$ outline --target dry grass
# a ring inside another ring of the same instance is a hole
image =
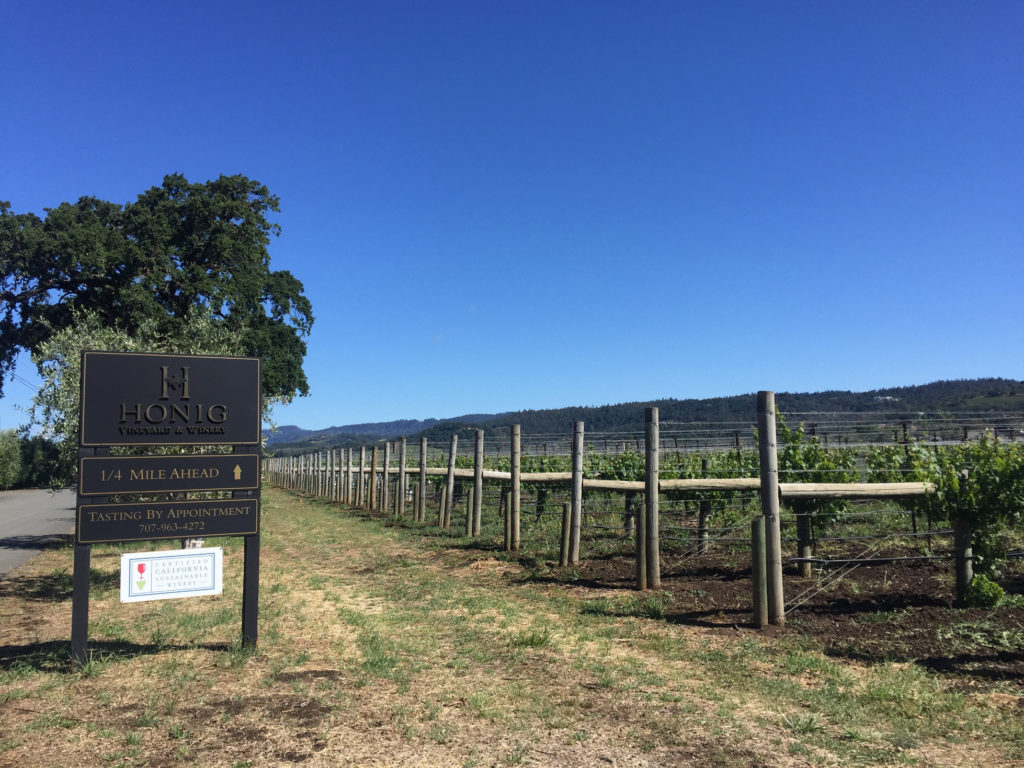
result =
[[[595,615],[580,609],[594,593],[524,580],[518,565],[493,554],[421,546],[396,529],[272,490],[265,492],[259,648],[253,655],[238,647],[242,553],[239,541],[225,541],[225,594],[212,598],[121,605],[111,584],[119,562],[114,547],[96,547],[93,562],[98,582],[91,603],[91,663],[79,667],[68,660],[70,549],[48,550],[0,583],[0,766],[232,766],[573,766],[1020,765],[1021,697],[1007,691],[966,697],[944,680],[899,667],[867,668],[841,664],[783,638],[766,638],[746,630],[725,632],[631,616]]]

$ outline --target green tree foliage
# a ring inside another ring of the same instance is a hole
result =
[[[18,436],[15,430],[2,430],[0,434],[0,489],[7,489],[17,484],[20,478],[22,470],[22,461],[21,450]]]
[[[20,443],[22,460],[22,472],[18,483],[19,487],[34,488],[55,487],[61,485],[72,473],[72,467],[62,463],[60,451],[56,444],[40,435],[28,437],[22,436]]]
[[[161,337],[183,339],[197,312],[205,314],[232,335],[231,353],[263,357],[264,394],[286,398],[309,392],[302,364],[314,315],[301,283],[288,271],[271,271],[267,245],[280,228],[266,217],[279,209],[279,200],[264,186],[241,175],[225,176],[199,185],[175,173],[124,206],[88,197],[47,210],[45,218],[11,212],[9,203],[0,202],[0,378],[12,369],[18,350],[39,351],[58,329],[66,328],[83,312],[97,317],[104,326],[126,334],[146,324]]]

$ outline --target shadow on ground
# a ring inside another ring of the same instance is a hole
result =
[[[89,662],[84,665],[71,659],[70,641],[50,641],[18,645],[0,646],[0,670],[14,670],[55,673],[82,673],[89,663],[100,664],[156,654],[167,651],[193,649],[197,648],[228,653],[246,653],[247,651],[228,644],[141,644],[112,641],[90,641],[88,645]]]
[[[0,581],[0,598],[5,597],[35,601],[61,601],[70,600],[72,596],[72,574],[64,569],[57,569],[48,574],[29,576],[9,576]],[[90,568],[90,590],[96,593],[120,588],[120,575],[116,572],[105,572]]]

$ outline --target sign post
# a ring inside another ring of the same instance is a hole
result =
[[[259,358],[88,351],[82,352],[78,490],[73,588],[71,656],[82,663],[87,657],[89,570],[92,544],[215,536],[243,536],[245,541],[242,628],[243,643],[253,647],[257,641],[260,506],[261,362]],[[184,446],[230,446],[234,452],[208,454],[110,455],[112,447],[177,448]],[[231,496],[188,501],[172,500],[169,496],[198,492]],[[159,501],[131,498],[140,495],[169,495]]]

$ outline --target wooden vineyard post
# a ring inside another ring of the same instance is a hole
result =
[[[709,533],[709,523],[711,515],[711,502],[706,498],[702,498],[699,503],[698,531],[697,532],[697,552],[701,554],[705,553],[708,547]],[[701,459],[701,473],[702,477],[707,477],[708,465],[708,461],[706,457]]]
[[[332,457],[331,479],[332,487],[332,501],[336,502],[340,502],[341,480],[340,464],[341,458],[341,449],[332,449],[331,453]]]
[[[419,486],[419,494],[416,507],[415,519],[420,522],[425,522],[426,516],[426,494],[427,442],[427,437],[422,437],[420,443]]]
[[[484,432],[481,428],[476,433],[474,464],[474,488],[472,511],[472,524],[470,534],[474,537],[478,537],[481,531],[482,519],[484,450]]]
[[[359,467],[357,481],[357,506],[364,509],[366,505],[366,478],[365,473],[366,451],[365,446],[360,446],[360,452]]]
[[[447,487],[443,486],[440,489],[440,493],[438,509],[438,528],[444,528],[444,512],[447,501]]]
[[[381,487],[381,496],[380,511],[386,513],[389,511],[389,473],[391,457],[391,441],[386,441],[384,445]]]
[[[338,504],[345,504],[345,479],[347,476],[345,473],[345,449],[338,449]]]
[[[974,577],[973,566],[972,528],[969,520],[959,515],[953,520],[956,605],[960,607],[966,607],[970,587]]]
[[[358,506],[359,492],[359,487],[357,457],[356,451],[354,447],[350,447],[349,452],[349,462],[348,466],[349,476],[349,485],[348,490],[349,504],[354,507]]]
[[[347,452],[346,471],[347,477],[345,491],[348,505],[354,507],[358,506],[358,485],[357,456],[355,447],[350,447]]]
[[[351,457],[352,461],[351,470],[352,477],[351,500],[352,505],[356,507],[360,507],[363,491],[363,487],[361,482],[363,457],[365,449],[361,446],[359,450],[358,461],[354,447],[352,450]]]
[[[329,449],[323,452],[324,460],[323,498],[329,501],[333,501],[333,450]]]
[[[446,494],[444,498],[442,522],[442,527],[447,529],[450,525],[451,521],[451,512],[454,498],[455,484],[455,477],[454,475],[458,442],[458,438],[457,434],[452,434],[450,442],[446,483]]]
[[[402,488],[403,468],[400,459],[398,455],[400,451],[400,446],[397,442],[393,449],[395,453],[396,469],[395,487],[393,497],[391,504],[393,514],[396,518],[400,517],[399,510],[400,502],[402,498]]]
[[[345,469],[346,450],[343,448],[339,448],[337,458],[338,485],[337,489],[338,503],[345,503],[345,482],[347,475]]]
[[[647,585],[649,589],[659,589],[660,585],[659,496],[659,413],[656,407],[645,408],[645,489],[646,547]]]
[[[759,628],[763,628],[768,624],[767,601],[766,563],[765,552],[765,524],[763,515],[759,515],[751,523],[752,578],[753,598],[753,616],[752,623]]]
[[[353,505],[354,494],[353,487],[353,474],[352,470],[353,454],[353,450],[350,446],[345,452],[345,485],[343,491],[343,501],[350,506]]]
[[[335,450],[330,448],[327,452],[327,473],[326,496],[329,501],[335,502]]]
[[[624,495],[623,526],[623,530],[624,536],[628,538],[634,535],[636,522],[636,493],[632,491],[627,491]]]
[[[405,437],[400,437],[399,456],[398,495],[398,501],[396,513],[399,518],[404,517],[408,485],[408,480],[406,472],[407,450],[407,442]]]
[[[379,454],[379,446],[373,445],[371,451],[371,455],[370,470],[368,479],[369,485],[369,509],[373,511],[378,511],[378,497],[377,474]]]
[[[511,488],[502,489],[500,506],[504,527],[504,547],[505,551],[511,551]]]
[[[779,509],[780,503],[779,494],[775,404],[773,391],[760,391],[757,396],[761,497],[762,512],[765,520],[765,544],[767,577],[768,623],[783,627],[785,623]]]
[[[571,516],[569,550],[569,564],[578,565],[580,558],[580,543],[582,519],[583,489],[583,459],[584,421],[575,422],[572,447],[572,465]]]
[[[571,520],[571,503],[562,503],[562,517],[560,547],[560,558],[559,563],[561,567],[566,567],[569,563],[569,553]]]
[[[518,553],[520,546],[521,480],[521,425],[515,423],[511,428],[511,443],[510,447],[511,459],[511,481],[509,505],[506,513],[509,520],[509,534],[507,542],[507,550]]]
[[[811,513],[799,505],[795,505],[797,511],[796,516],[797,550],[799,561],[797,566],[800,577],[805,578],[811,578],[813,574],[813,567],[810,559],[813,553],[812,542],[813,533]]]
[[[344,504],[349,504],[348,484],[350,476],[349,470],[350,468],[350,455],[348,449],[343,448],[339,450],[339,501]]]
[[[471,537],[473,530],[473,522],[475,503],[475,486],[470,486],[467,491],[466,500],[465,536]]]
[[[637,514],[635,517],[635,524],[636,580],[636,587],[640,590],[645,590],[648,588],[647,569],[647,548],[646,544],[647,534],[647,525],[646,502],[645,500],[645,510],[643,514]]]
[[[347,504],[347,493],[346,484],[348,476],[348,456],[347,449],[341,448],[339,451],[339,463],[338,467],[339,475],[339,485],[338,490],[340,503]]]

